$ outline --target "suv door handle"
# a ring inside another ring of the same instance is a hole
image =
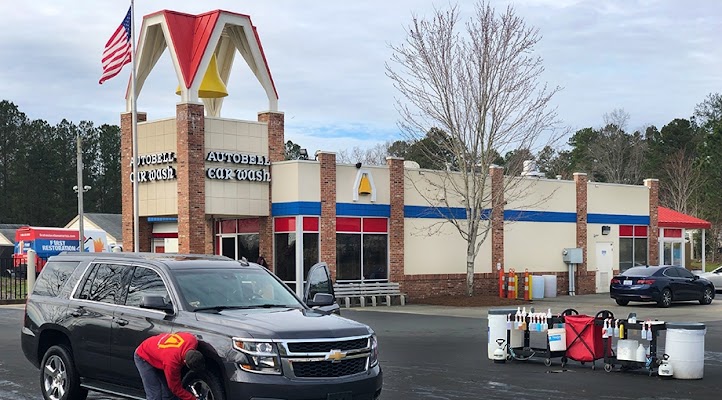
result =
[[[121,318],[117,318],[119,319],[116,319],[116,323],[121,326],[125,326],[129,324],[129,321]]]

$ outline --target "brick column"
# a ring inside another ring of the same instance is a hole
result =
[[[489,174],[491,178],[491,188],[492,210],[491,214],[492,244],[492,273],[498,273],[496,265],[500,265],[503,272],[504,268],[504,207],[505,203],[504,182],[504,171],[503,167],[492,165],[489,170]]]
[[[121,201],[122,211],[122,233],[123,247],[124,251],[134,251],[134,236],[133,225],[134,221],[133,208],[133,185],[130,179],[132,169],[131,165],[133,152],[132,131],[132,113],[122,113],[121,118],[121,181],[122,197]],[[139,251],[150,251],[150,226],[146,218],[139,218],[139,240],[140,242]],[[143,122],[147,120],[147,113],[137,112],[137,118],[138,122]]]
[[[268,125],[268,155],[272,164],[270,168],[271,178],[271,182],[269,182],[269,217],[259,217],[259,254],[265,258],[270,270],[274,271],[273,227],[272,204],[273,163],[285,160],[284,118],[284,114],[279,112],[263,112],[258,114],[258,121]],[[257,260],[248,260],[254,262]]]
[[[649,214],[650,220],[649,224],[648,247],[648,265],[659,265],[659,231],[658,218],[659,196],[659,179],[646,179],[643,184],[649,188]]]
[[[576,247],[582,249],[583,257],[583,263],[577,266],[575,284],[575,288],[576,294],[586,294],[595,292],[595,279],[594,274],[591,275],[587,273],[588,258],[587,243],[588,239],[587,234],[588,227],[587,223],[588,197],[588,178],[586,173],[573,173],[576,186]]]
[[[204,251],[205,254],[215,254],[214,247],[214,240],[215,236],[214,227],[214,220],[208,216],[204,218],[205,226]]]
[[[320,229],[320,261],[324,261],[328,264],[331,274],[332,279],[336,282],[336,178],[336,157],[335,153],[329,152],[318,152],[318,159],[320,162],[320,188],[321,206]]]
[[[404,209],[405,201],[405,194],[404,159],[395,157],[387,157],[386,160],[389,170],[390,185],[389,189],[390,197],[389,244],[389,279],[393,282],[402,282],[404,278],[405,231]]]
[[[205,253],[206,249],[205,183],[205,162],[204,151],[205,121],[203,104],[187,103],[177,104],[177,114],[176,121],[177,127],[178,211],[178,239],[179,253]]]

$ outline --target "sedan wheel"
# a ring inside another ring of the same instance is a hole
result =
[[[627,306],[629,304],[629,300],[619,299],[615,299],[616,303],[621,306]]]
[[[713,291],[711,288],[707,287],[704,290],[702,298],[700,301],[700,304],[705,305],[711,304],[713,300]]]
[[[666,308],[670,306],[672,302],[672,292],[668,289],[664,289],[662,292],[660,299],[658,303],[659,307]]]

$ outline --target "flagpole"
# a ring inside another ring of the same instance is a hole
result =
[[[134,252],[139,252],[139,205],[138,182],[138,170],[137,166],[138,158],[137,122],[137,107],[136,84],[136,51],[134,4],[134,0],[131,0],[131,55],[132,61],[131,84],[131,100],[132,122],[132,135],[133,157],[132,163],[133,173],[133,214]]]

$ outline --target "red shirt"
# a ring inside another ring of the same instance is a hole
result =
[[[170,390],[176,396],[182,400],[196,400],[196,397],[191,393],[183,388],[181,377],[181,371],[185,363],[185,355],[189,349],[196,349],[198,342],[195,336],[186,332],[179,332],[175,333],[169,333],[153,336],[143,341],[136,350],[137,355],[145,360],[152,366],[157,369],[163,370]]]

